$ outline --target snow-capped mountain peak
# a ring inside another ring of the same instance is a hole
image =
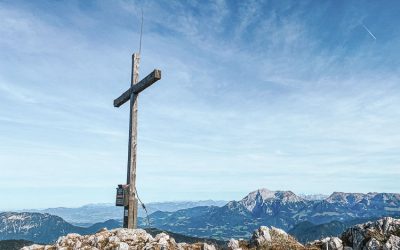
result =
[[[327,202],[332,203],[351,204],[359,203],[361,201],[367,197],[368,195],[360,193],[351,193],[337,192],[333,192],[326,200]]]
[[[290,191],[272,191],[268,189],[264,188],[256,190],[250,193],[239,202],[240,203],[244,206],[245,206],[247,210],[252,212],[258,207],[262,206],[267,203],[276,202],[282,203],[282,204],[302,202],[305,200],[292,192]]]

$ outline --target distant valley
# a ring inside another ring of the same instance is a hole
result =
[[[143,210],[140,212],[139,225],[143,228],[151,227],[193,237],[206,238],[212,238],[220,240],[226,240],[230,238],[248,238],[256,228],[262,225],[278,227],[283,229],[296,237],[299,241],[304,242],[327,236],[338,235],[347,227],[370,220],[375,220],[384,216],[400,217],[400,194],[390,193],[367,193],[369,194],[335,192],[329,196],[309,196],[303,195],[299,196],[290,191],[271,191],[267,189],[260,189],[250,193],[241,200],[228,202],[220,201],[182,202],[151,203],[147,205],[150,215],[150,226],[144,216]],[[0,213],[0,239],[22,239],[42,243],[52,242],[61,235],[74,232],[81,234],[93,233],[104,227],[110,229],[120,227],[122,209],[111,204],[96,204],[75,208],[55,208],[25,212],[8,212]]]
[[[307,200],[289,191],[271,191],[267,189],[261,189],[250,193],[240,201],[232,201],[221,207],[209,206],[197,207],[171,212],[158,211],[151,214],[150,219],[152,226],[162,229],[198,237],[212,237],[217,239],[242,238],[248,238],[253,230],[262,225],[274,226],[289,231],[300,223],[308,222],[312,225],[319,225],[336,221],[340,223],[360,220],[361,222],[386,216],[398,217],[400,213],[400,194],[388,193],[367,193],[369,194],[335,192],[325,199],[319,200]],[[321,226],[320,230],[325,229]]]
[[[0,214],[0,249],[19,249],[23,246],[30,245],[34,243],[40,243],[45,244],[54,242],[61,236],[71,233],[77,233],[81,235],[93,234],[103,228],[112,229],[121,227],[121,223],[114,220],[108,220],[104,222],[95,224],[89,227],[81,227],[75,226],[63,220],[62,218],[55,215],[27,212],[18,213],[16,212],[5,212]],[[159,233],[166,232],[173,237],[176,241],[181,242],[193,243],[203,241],[215,244],[222,244],[222,241],[204,238],[197,238],[153,228],[146,228],[146,231],[150,234],[154,236]]]
[[[93,233],[104,227],[111,228],[116,228],[122,225],[118,222],[113,220],[109,220],[101,223],[97,223],[89,227],[81,227],[75,226],[67,222],[60,217],[54,215],[37,213],[27,212],[18,213],[16,212],[4,212],[0,214],[0,240],[18,239],[22,239],[40,243],[46,243],[54,241],[60,236],[70,233],[88,234]]]
[[[74,225],[86,227],[96,223],[103,222],[107,220],[122,220],[123,208],[121,207],[117,207],[111,203],[102,203],[98,204],[90,204],[75,208],[60,207],[43,209],[31,209],[23,210],[23,212],[28,212],[47,213],[61,217],[66,221]],[[186,209],[201,206],[223,206],[228,202],[226,201],[202,200],[204,201],[188,201],[154,202],[145,204],[147,210],[149,214],[158,211],[173,212],[182,209]],[[141,206],[139,206],[138,217],[145,217],[146,213]]]

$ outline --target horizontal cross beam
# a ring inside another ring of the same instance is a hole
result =
[[[132,86],[119,97],[118,98],[114,100],[114,107],[119,107],[129,100],[132,93],[138,94],[139,93],[157,81],[161,79],[161,70],[155,69],[155,70],[139,82],[136,84]]]

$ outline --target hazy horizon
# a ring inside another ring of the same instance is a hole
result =
[[[79,208],[85,206],[108,205],[115,206],[115,202],[97,202],[93,203],[86,203],[78,204],[74,206],[69,206],[68,204],[70,203],[65,203],[65,205],[58,205],[60,206],[55,205],[51,205],[47,207],[32,207],[8,208],[4,208],[0,207],[0,212],[14,211],[35,210],[41,210],[55,208]],[[175,203],[184,202],[201,202],[208,201],[223,202],[227,202],[235,200],[240,200],[252,192],[256,191],[260,189],[265,189],[266,188],[259,188],[259,189],[253,190],[250,191],[240,197],[236,199],[210,199],[194,200],[196,199],[190,200],[174,200],[154,201],[150,201],[145,203],[145,206],[146,205],[150,203],[156,204],[154,203],[172,203],[177,202]],[[335,191],[331,193],[295,193],[296,195],[301,196],[326,196],[328,197],[334,193],[338,192],[341,193],[350,193],[348,192],[339,191]],[[292,191],[290,190],[270,190],[273,191]],[[364,193],[362,194],[372,193],[374,192],[366,192],[368,193]]]

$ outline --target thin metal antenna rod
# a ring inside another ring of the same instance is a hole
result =
[[[141,54],[142,39],[143,29],[143,19],[144,21],[143,16],[143,7],[141,10],[141,15],[142,13],[141,18],[141,24],[140,39],[139,50],[139,54]]]

